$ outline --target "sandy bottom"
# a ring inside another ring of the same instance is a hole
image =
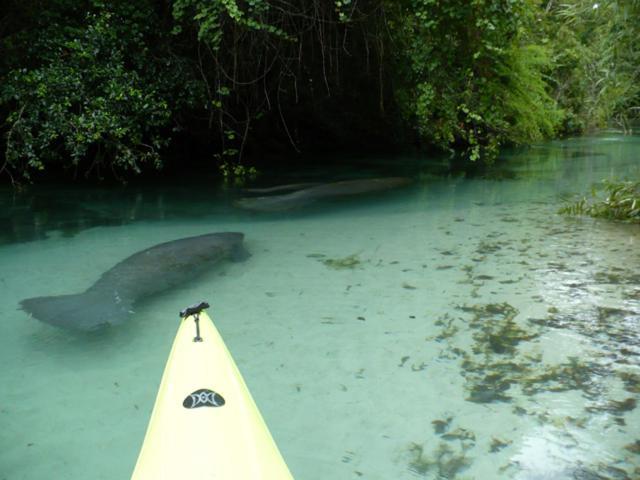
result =
[[[90,228],[69,239],[53,232],[45,240],[0,246],[0,480],[37,479],[128,479],[141,443],[181,308],[203,298],[213,304],[210,310],[296,479],[628,479],[640,477],[640,273],[639,228],[556,215],[559,177],[505,181],[424,181],[405,191],[372,200],[319,206],[289,217],[220,213],[206,217],[137,222],[125,226]],[[162,241],[213,231],[243,231],[252,257],[241,263],[226,263],[179,289],[140,304],[130,323],[95,334],[75,334],[45,325],[16,309],[21,298],[83,291],[113,265],[130,254]]]

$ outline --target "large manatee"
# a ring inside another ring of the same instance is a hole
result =
[[[235,203],[240,207],[249,210],[265,212],[287,211],[305,206],[319,200],[340,197],[356,195],[387,190],[407,185],[411,182],[408,178],[400,177],[390,177],[388,178],[377,178],[343,181],[317,185],[301,189],[288,194],[242,198]],[[283,187],[276,187],[265,191],[276,191]]]
[[[143,298],[168,290],[194,278],[207,270],[214,264],[224,259],[241,260],[249,256],[243,245],[243,234],[231,232],[208,234],[180,239],[159,244],[131,255],[106,272],[86,291],[78,294],[29,298],[20,302],[21,307],[39,320],[57,326],[80,330],[92,330],[105,325],[122,323],[130,317],[135,303]]]

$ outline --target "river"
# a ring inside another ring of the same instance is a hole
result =
[[[281,172],[279,182],[326,181],[368,175],[409,175],[414,183],[404,188],[361,198],[321,202],[291,213],[263,214],[239,210],[232,202],[239,192],[204,185],[119,189],[33,187],[23,194],[0,192],[0,480],[83,479],[126,479],[131,475],[182,308],[204,298],[211,303],[210,311],[296,479],[640,479],[640,227],[556,213],[566,197],[588,193],[593,184],[605,178],[640,178],[640,137],[605,134],[557,141],[505,153],[505,166],[486,179],[435,175],[427,160],[416,157],[371,158],[302,175]],[[177,289],[140,303],[128,324],[79,334],[42,323],[17,308],[22,298],[82,292],[122,258],[161,242],[205,232],[243,231],[250,259],[224,263]]]

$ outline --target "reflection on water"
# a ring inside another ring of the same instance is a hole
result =
[[[227,193],[210,186],[196,189],[120,189],[108,190],[64,187],[56,188],[52,187],[40,188],[31,186],[23,192],[11,192],[7,190],[0,192],[0,244],[46,239],[53,231],[67,237],[71,237],[86,229],[101,226],[122,226],[137,221],[176,219],[185,216],[196,218],[211,214],[226,207],[225,197]]]
[[[296,478],[445,479],[640,479],[640,322],[639,227],[556,215],[562,197],[584,192],[603,178],[639,176],[640,138],[607,136],[554,142],[510,154],[509,162],[485,179],[435,178],[417,158],[370,159],[365,174],[412,176],[414,185],[387,195],[322,203],[290,214],[260,214],[235,210],[232,201],[243,193],[210,188],[106,191],[33,190],[25,196],[1,196],[4,217],[0,250],[0,386],[0,479],[85,478],[88,471],[103,479],[127,478],[132,470],[181,308],[200,299],[210,300],[215,318]],[[88,335],[68,332],[38,322],[15,308],[20,298],[83,291],[120,260],[163,241],[214,231],[243,231],[252,257],[243,263],[226,264],[171,292],[142,303],[130,323]],[[280,177],[278,182],[352,180],[364,171],[342,169],[318,175]],[[263,187],[277,180],[262,178]]]

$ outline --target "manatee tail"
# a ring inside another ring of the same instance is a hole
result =
[[[40,321],[56,326],[71,329],[89,331],[110,324],[118,324],[124,322],[130,314],[131,306],[128,302],[114,301],[106,301],[104,295],[98,295],[90,291],[84,293],[68,295],[39,297],[25,299],[20,302],[21,308]]]

